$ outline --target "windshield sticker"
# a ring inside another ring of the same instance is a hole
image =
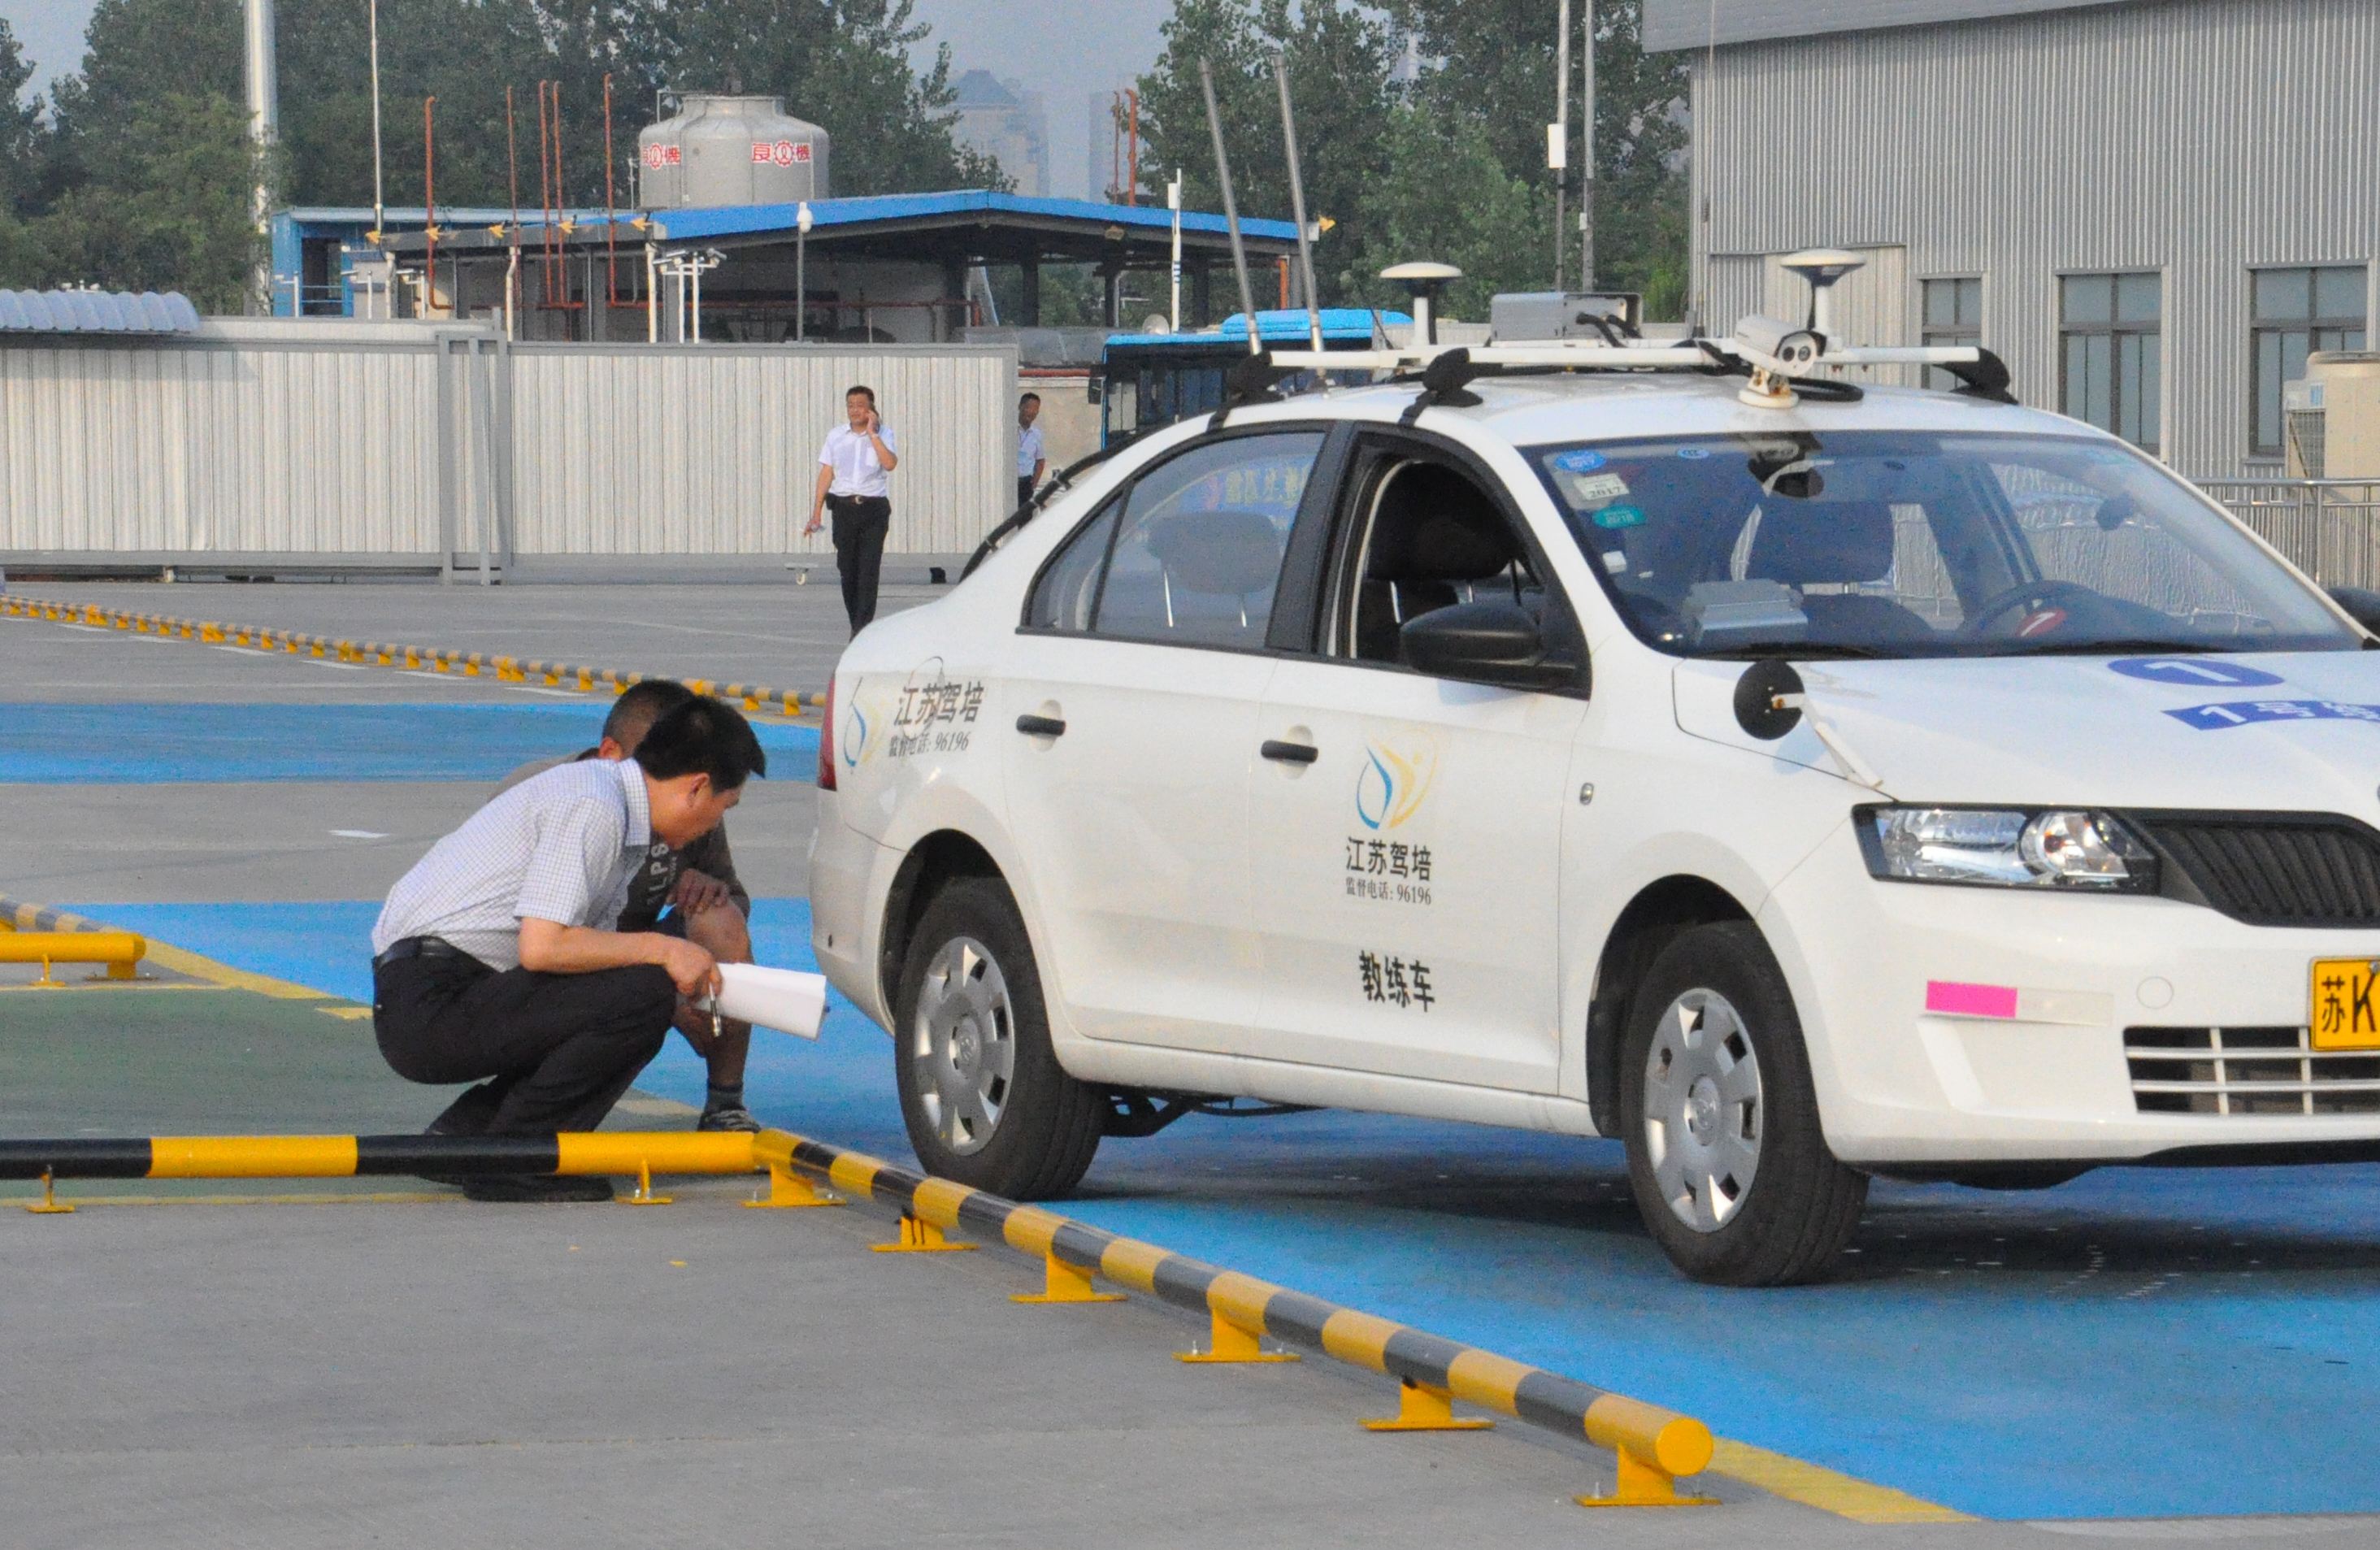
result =
[[[1427,1012],[1436,1001],[1429,968],[1424,962],[1359,950],[1357,967],[1362,993],[1366,1003],[1389,1005]]]
[[[1605,551],[1602,557],[1606,571],[1613,575],[1622,575],[1627,571],[1629,563],[1628,557],[1623,551]]]
[[[1608,529],[1632,528],[1643,526],[1647,520],[1646,515],[1641,508],[1632,505],[1614,505],[1596,512],[1592,516],[1597,527]]]
[[[2284,680],[2274,673],[2225,661],[2186,658],[2118,660],[2109,663],[2110,670],[2119,674],[2150,682],[2192,687],[2216,686],[2254,687],[2279,685]]]
[[[1678,449],[1676,455],[1681,460],[1697,461],[1706,460],[1713,455],[1709,448],[1699,446],[1688,446]]]
[[[2199,731],[2216,731],[2252,724],[2280,721],[2341,721],[2380,723],[2380,705],[2366,705],[2314,700],[2267,700],[2210,704],[2168,710],[2167,714]]]
[[[1630,488],[1625,479],[1616,474],[1608,472],[1570,478],[1565,480],[1573,504],[1577,506],[1603,505],[1625,497],[1630,493]]]
[[[1604,467],[1608,460],[1605,454],[1592,450],[1577,450],[1558,454],[1552,460],[1553,466],[1560,471],[1569,473],[1589,473]]]

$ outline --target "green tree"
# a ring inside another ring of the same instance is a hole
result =
[[[82,125],[79,151],[97,171],[67,190],[41,222],[41,238],[60,278],[82,278],[114,289],[181,289],[204,311],[242,311],[265,251],[250,206],[265,163],[250,137],[246,105],[218,93],[171,92],[135,103],[128,117],[101,126]]]
[[[1222,208],[1198,73],[1202,58],[1211,66],[1239,208],[1245,216],[1284,219],[1293,212],[1271,55],[1283,54],[1293,93],[1309,219],[1330,219],[1334,227],[1316,249],[1317,285],[1326,300],[1368,292],[1374,282],[1355,258],[1377,247],[1370,234],[1379,211],[1373,191],[1390,169],[1386,131],[1395,98],[1388,77],[1397,53],[1397,38],[1368,10],[1332,0],[1309,0],[1293,15],[1289,0],[1181,0],[1163,30],[1165,48],[1153,70],[1140,79],[1144,177],[1181,168],[1186,203],[1205,210]],[[1257,304],[1266,305],[1265,286],[1257,285]]]
[[[1642,49],[1642,0],[1595,0],[1597,31],[1596,139],[1598,285],[1645,291],[1650,312],[1675,317],[1686,289],[1686,213],[1687,84],[1683,62],[1675,54],[1648,54]],[[1421,53],[1434,62],[1415,85],[1415,102],[1445,121],[1468,120],[1478,127],[1508,176],[1550,194],[1553,176],[1546,167],[1545,126],[1552,121],[1555,100],[1555,8],[1541,0],[1388,0],[1393,23],[1415,37]],[[1541,258],[1530,288],[1545,288],[1551,276],[1551,225],[1549,212],[1534,233]]]
[[[29,220],[50,150],[41,98],[24,95],[32,72],[7,21],[0,18],[0,289],[37,285],[45,276],[46,264]]]
[[[1370,213],[1348,269],[1370,279],[1349,293],[1382,304],[1402,300],[1400,290],[1376,277],[1381,269],[1416,258],[1451,263],[1464,273],[1445,297],[1445,316],[1485,321],[1491,297],[1500,291],[1543,289],[1549,254],[1527,236],[1550,230],[1550,191],[1509,174],[1499,162],[1487,128],[1469,116],[1448,119],[1409,103],[1393,108],[1385,132],[1388,168],[1370,191]]]

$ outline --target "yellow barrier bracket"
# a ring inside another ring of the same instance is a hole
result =
[[[1175,1352],[1176,1361],[1196,1364],[1244,1364],[1293,1362],[1302,1360],[1297,1353],[1283,1351],[1264,1351],[1257,1336],[1227,1320],[1220,1312],[1211,1313],[1210,1342],[1206,1351]]]
[[[1615,1449],[1616,1471],[1613,1490],[1607,1496],[1582,1496],[1574,1498],[1577,1505],[1586,1508],[1624,1507],[1688,1507],[1718,1505],[1718,1497],[1681,1495],[1676,1488],[1676,1478],[1656,1463],[1643,1458],[1624,1445]]]
[[[752,1208],[808,1208],[839,1206],[846,1204],[842,1198],[820,1193],[806,1176],[788,1168],[772,1165],[770,1169],[770,1189],[768,1196],[745,1202],[745,1206]]]
[[[947,1253],[973,1251],[978,1247],[976,1243],[949,1241],[941,1228],[905,1212],[899,1221],[900,1237],[895,1242],[871,1245],[871,1251],[878,1253]]]
[[[673,1203],[673,1196],[656,1194],[652,1190],[650,1165],[640,1159],[638,1166],[638,1183],[636,1192],[621,1200],[621,1204],[632,1205],[663,1205]]]
[[[42,1175],[42,1195],[41,1201],[26,1205],[25,1210],[31,1214],[73,1214],[77,1208],[73,1205],[57,1203],[55,1196],[53,1174],[46,1169]]]
[[[1368,1431],[1386,1433],[1467,1431],[1492,1429],[1495,1423],[1492,1420],[1457,1418],[1452,1414],[1449,1392],[1407,1379],[1402,1382],[1400,1412],[1395,1418],[1364,1419],[1360,1423]]]
[[[1011,1301],[1025,1304],[1056,1304],[1113,1302],[1126,1300],[1123,1293],[1096,1291],[1092,1271],[1062,1261],[1054,1254],[1045,1254],[1045,1290],[1038,1294],[1012,1294]]]

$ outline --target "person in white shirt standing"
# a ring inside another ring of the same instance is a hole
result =
[[[845,394],[847,424],[830,432],[821,450],[812,509],[803,533],[815,534],[822,525],[821,509],[832,512],[832,537],[850,628],[855,636],[871,621],[876,612],[880,565],[892,510],[887,476],[898,466],[896,442],[881,422],[872,388],[854,385]]]
[[[1017,457],[1017,503],[1020,509],[1029,502],[1047,468],[1043,433],[1037,424],[1042,406],[1039,394],[1027,392],[1020,400],[1018,414],[1019,433]]]

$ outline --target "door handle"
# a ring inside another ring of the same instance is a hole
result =
[[[1025,714],[1018,717],[1015,724],[1017,732],[1030,736],[1053,738],[1065,733],[1067,723],[1062,719],[1033,714]]]
[[[1319,758],[1318,749],[1311,745],[1278,740],[1267,740],[1261,745],[1260,754],[1266,760],[1298,765],[1312,765]]]

